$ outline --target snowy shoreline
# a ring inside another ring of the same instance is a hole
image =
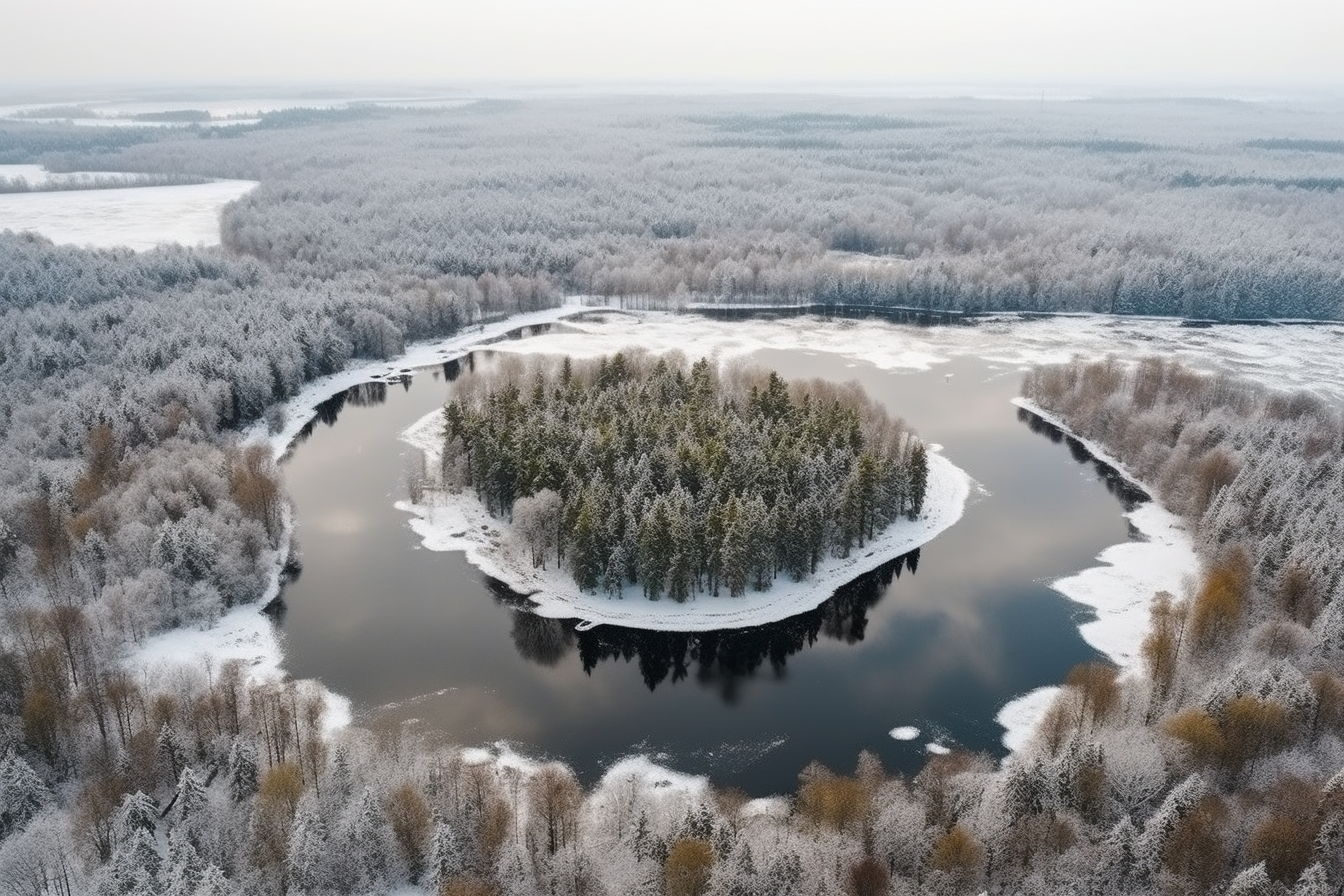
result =
[[[769,589],[736,597],[699,594],[686,602],[646,600],[639,586],[627,586],[619,598],[579,590],[570,573],[551,564],[546,570],[532,567],[528,548],[513,535],[508,524],[492,518],[474,494],[427,490],[422,504],[400,501],[394,506],[413,515],[410,525],[427,549],[438,551],[463,551],[471,564],[529,598],[537,615],[560,619],[578,619],[581,630],[604,624],[651,631],[700,632],[751,627],[780,621],[816,608],[847,582],[927,543],[960,519],[972,487],[969,475],[935,451],[930,451],[928,488],[921,517],[913,521],[900,519],[847,558],[824,558],[815,573],[799,583],[781,575]],[[427,469],[438,469],[441,444],[442,414],[436,409],[400,434],[403,441],[424,452]]]
[[[264,590],[255,602],[237,605],[221,615],[209,628],[184,627],[156,634],[135,647],[126,658],[127,664],[152,676],[168,674],[176,667],[198,668],[204,663],[215,669],[228,660],[242,660],[249,684],[277,683],[285,680],[283,636],[263,609],[281,593],[283,570],[289,559],[295,530],[292,508],[286,504],[279,545]],[[300,432],[314,418],[319,403],[359,383],[399,376],[403,370],[440,363],[469,352],[483,341],[498,338],[521,327],[550,323],[589,309],[579,305],[569,305],[532,314],[522,315],[480,326],[475,326],[446,339],[415,345],[397,359],[365,363],[308,383],[296,396],[283,405],[285,423],[279,431],[272,434],[263,420],[242,431],[240,442],[267,444],[277,462],[288,451]],[[350,725],[354,716],[349,699],[326,688],[320,681],[307,680],[311,687],[320,688],[329,705],[322,727],[329,733]]]
[[[1050,587],[1065,597],[1092,610],[1097,618],[1078,626],[1083,639],[1117,665],[1127,675],[1139,674],[1135,662],[1149,627],[1149,610],[1154,594],[1163,590],[1179,596],[1200,569],[1191,536],[1181,519],[1151,499],[1124,515],[1147,540],[1124,542],[1109,546],[1096,555],[1099,564],[1053,581]],[[1061,688],[1052,685],[1030,691],[1008,702],[995,717],[1006,728],[1002,743],[1013,752],[1025,745]],[[1044,420],[1079,442],[1094,458],[1146,492],[1151,490],[1098,444],[1074,434],[1062,420],[1020,396],[1011,403]]]
[[[953,357],[976,357],[1016,369],[1063,360],[1077,350],[1101,356],[1119,349],[1138,350],[1133,324],[1100,316],[1051,322],[986,321],[977,327],[902,328],[880,322],[871,326],[873,339],[856,338],[866,325],[852,321],[739,321],[727,324],[660,312],[629,312],[582,305],[578,298],[563,306],[476,326],[445,339],[414,345],[396,359],[366,363],[309,383],[284,406],[284,426],[272,434],[260,420],[242,434],[243,442],[268,442],[277,460],[285,454],[324,400],[350,387],[373,380],[389,381],[414,369],[444,363],[479,348],[518,353],[569,353],[577,357],[595,357],[623,344],[643,345],[653,351],[696,346],[699,353],[724,359],[771,348],[790,348],[845,356],[886,369],[926,370]],[[1157,589],[1179,591],[1184,577],[1198,571],[1188,537],[1177,519],[1150,501],[1127,516],[1150,541],[1115,544],[1098,554],[1098,564],[1051,583],[1055,590],[1096,610],[1099,619],[1079,625],[1085,639],[1125,668],[1130,666],[1146,629],[1148,604]],[[282,636],[260,608],[279,591],[279,574],[287,556],[279,556],[267,592],[257,603],[234,608],[208,630],[182,629],[154,636],[133,653],[156,664],[199,665],[204,656],[245,658],[254,681],[284,677]],[[1003,707],[995,719],[1007,729],[1002,740],[1011,751],[1024,744],[1059,688],[1045,687],[1017,697]],[[490,342],[520,328],[558,322],[580,314],[604,316],[569,326],[574,332],[540,335],[521,342]],[[351,721],[348,700],[326,691],[337,708],[327,720],[329,729]],[[1080,439],[1093,455],[1133,482],[1137,480],[1096,445]],[[1067,431],[1060,421],[1020,398],[1014,402]],[[1239,346],[1234,359],[1257,357],[1249,346]],[[287,545],[294,524],[287,519],[284,537]],[[660,603],[695,610],[696,604]],[[1255,380],[1254,371],[1243,368],[1236,371]],[[1319,378],[1310,384],[1330,393]],[[858,557],[876,548],[871,543]],[[890,338],[899,328],[902,339]]]

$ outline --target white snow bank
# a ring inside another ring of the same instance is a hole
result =
[[[1036,689],[1019,696],[1002,707],[995,717],[996,721],[1006,729],[1002,741],[1006,748],[1015,752],[1023,747],[1028,743],[1038,724],[1061,689],[1057,686],[1049,686]]]
[[[590,310],[574,303],[560,307],[524,314],[484,324],[474,324],[448,338],[411,345],[401,356],[391,360],[366,362],[352,365],[340,372],[310,382],[292,399],[280,406],[283,423],[278,432],[270,433],[264,421],[258,421],[244,432],[243,439],[247,442],[268,442],[277,460],[287,451],[300,432],[316,415],[318,406],[334,396],[352,387],[372,381],[392,381],[419,368],[442,364],[461,357],[510,332],[525,327],[554,323],[567,317]],[[492,349],[499,349],[499,345],[488,345]]]
[[[205,661],[216,667],[231,659],[240,659],[246,665],[249,683],[281,682],[284,678],[282,639],[273,622],[259,610],[280,594],[282,569],[289,555],[293,531],[290,509],[286,506],[280,545],[264,592],[255,603],[233,608],[207,630],[184,628],[156,635],[134,649],[126,659],[129,667],[146,669],[151,675],[178,666],[199,667]],[[399,375],[406,367],[425,366],[459,356],[482,340],[492,339],[519,327],[549,322],[584,309],[574,306],[543,311],[477,327],[446,340],[413,346],[406,354],[392,362],[371,362],[312,382],[282,408],[286,424],[280,433],[268,434],[264,423],[257,423],[243,434],[244,441],[268,443],[277,460],[314,414],[318,404],[345,389],[376,377]],[[351,724],[351,701],[314,681],[308,686],[321,688],[328,707],[323,729],[330,732]]]
[[[750,800],[741,807],[738,813],[739,819],[765,818],[780,821],[787,819],[793,810],[789,798],[777,797],[758,798]]]
[[[656,793],[699,799],[709,795],[709,783],[707,777],[676,772],[659,765],[647,756],[633,755],[619,759],[606,770],[598,786],[599,791],[610,787],[627,785],[634,783],[642,789]]]
[[[207,629],[181,628],[155,635],[142,643],[129,654],[125,662],[131,668],[143,670],[152,678],[165,674],[174,667],[200,668],[204,664],[217,671],[226,661],[239,660],[244,664],[246,682],[250,684],[279,683],[285,679],[280,634],[271,619],[260,610],[280,593],[282,569],[289,554],[293,528],[290,512],[285,508],[281,540],[265,591],[256,603],[235,606]],[[305,687],[319,689],[327,703],[322,728],[327,734],[351,724],[352,713],[349,699],[330,691],[318,680],[305,680]]]
[[[902,726],[893,729],[888,733],[892,738],[899,741],[909,741],[917,739],[921,733],[921,729],[913,726]]]
[[[508,741],[497,741],[487,747],[464,748],[458,753],[463,762],[468,765],[493,764],[498,771],[511,770],[518,773],[524,778],[531,777],[544,763],[518,753]]]
[[[1150,623],[1149,610],[1154,594],[1163,590],[1178,596],[1200,570],[1191,535],[1178,517],[1150,500],[1125,515],[1146,540],[1125,542],[1105,548],[1096,558],[1103,564],[1054,581],[1050,587],[1071,600],[1092,608],[1097,618],[1079,626],[1084,640],[1126,671],[1132,670]],[[1013,751],[1026,742],[1060,688],[1051,687],[1034,690],[1008,703],[995,719],[1007,729],[1002,742]],[[1028,400],[1019,397],[1012,402],[1038,416],[1077,439],[1093,457],[1116,470],[1122,477],[1146,489],[1140,481],[1098,444],[1072,434],[1063,421]]]
[[[220,213],[226,204],[242,196],[258,184],[252,181],[224,180],[203,184],[0,194],[0,230],[34,231],[58,243],[102,248],[124,246],[141,252],[161,244],[176,243],[186,246],[211,246],[220,243]]]
[[[923,512],[916,521],[898,520],[862,548],[856,548],[848,558],[826,558],[813,575],[798,583],[781,576],[768,590],[737,597],[700,594],[682,604],[666,598],[654,602],[645,598],[639,586],[627,586],[619,598],[579,590],[570,573],[551,564],[546,570],[533,567],[528,546],[513,534],[509,525],[493,518],[474,494],[427,490],[422,504],[399,500],[395,507],[415,515],[410,524],[427,549],[439,551],[461,550],[473,565],[531,599],[539,616],[580,620],[580,629],[605,623],[644,630],[689,632],[742,628],[780,621],[818,607],[839,587],[878,566],[930,541],[960,518],[970,491],[970,477],[940,454],[928,453],[929,477]],[[402,439],[425,453],[428,469],[438,469],[441,446],[442,414],[436,409],[403,432]]]

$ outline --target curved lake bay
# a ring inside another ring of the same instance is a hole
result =
[[[577,632],[572,622],[542,619],[520,609],[526,601],[466,563],[461,554],[425,551],[393,503],[406,495],[407,469],[419,462],[397,434],[447,399],[458,365],[492,364],[489,352],[418,372],[402,383],[362,385],[327,402],[286,461],[286,480],[295,501],[304,572],[284,592],[285,663],[294,677],[315,677],[352,700],[359,720],[375,727],[416,726],[465,745],[508,739],[525,752],[565,759],[588,781],[619,756],[640,751],[669,766],[762,795],[794,790],[799,771],[814,758],[838,770],[851,770],[860,749],[874,750],[889,768],[914,772],[927,759],[929,742],[1002,754],[996,711],[1016,694],[1061,680],[1071,665],[1097,657],[1076,631],[1082,608],[1049,589],[1048,581],[1091,565],[1100,549],[1131,537],[1123,510],[1142,498],[1110,477],[1076,446],[1011,405],[1021,373],[975,359],[957,359],[926,372],[888,371],[833,355],[769,349],[752,358],[786,377],[855,380],[981,483],[960,521],[932,542],[841,589],[818,609],[778,623],[745,630],[694,634],[643,632],[604,626]],[[897,726],[918,726],[923,736],[900,742],[887,733]]]

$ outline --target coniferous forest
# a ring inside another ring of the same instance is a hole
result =
[[[468,374],[444,412],[446,483],[471,486],[493,514],[509,517],[530,546],[534,564],[564,563],[580,588],[619,594],[626,584],[641,584],[647,598],[684,601],[699,593],[742,595],[748,588],[765,589],[780,572],[801,581],[831,552],[842,555],[865,544],[897,518],[919,516],[928,479],[927,450],[914,435],[856,389],[843,390],[818,382],[792,388],[774,372],[742,372],[725,383],[714,364],[702,358],[688,368],[678,358],[651,360],[619,353],[594,363],[574,364],[567,358],[537,365],[524,377]]]

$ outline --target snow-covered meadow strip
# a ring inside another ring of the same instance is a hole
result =
[[[1200,570],[1190,535],[1180,518],[1150,500],[1125,515],[1146,540],[1125,542],[1107,547],[1096,557],[1102,564],[1053,581],[1051,587],[1069,599],[1093,609],[1097,618],[1079,626],[1083,639],[1130,675],[1149,626],[1149,610],[1154,594],[1163,590],[1178,596]],[[1012,751],[1024,745],[1060,689],[1057,685],[1034,690],[1009,702],[995,718],[1006,730],[1002,741]],[[1074,435],[1063,421],[1023,397],[1012,402],[1075,438],[1094,458],[1117,471],[1125,479],[1148,492],[1148,488],[1098,444]]]
[[[424,503],[397,502],[397,508],[414,515],[411,526],[428,550],[464,552],[470,563],[519,592],[528,595],[540,617],[580,620],[580,629],[605,624],[655,631],[699,632],[750,627],[780,621],[818,607],[840,586],[875,568],[930,541],[960,518],[971,488],[971,477],[942,456],[930,451],[928,488],[921,517],[913,521],[899,520],[847,558],[826,558],[813,575],[799,583],[781,577],[765,592],[750,592],[742,597],[699,595],[682,604],[669,599],[647,600],[638,586],[627,586],[620,598],[580,591],[569,573],[553,565],[541,570],[532,565],[529,548],[514,536],[509,526],[492,518],[474,494],[426,490]],[[442,415],[436,409],[403,432],[402,440],[424,452],[428,468],[437,470],[441,447]]]

